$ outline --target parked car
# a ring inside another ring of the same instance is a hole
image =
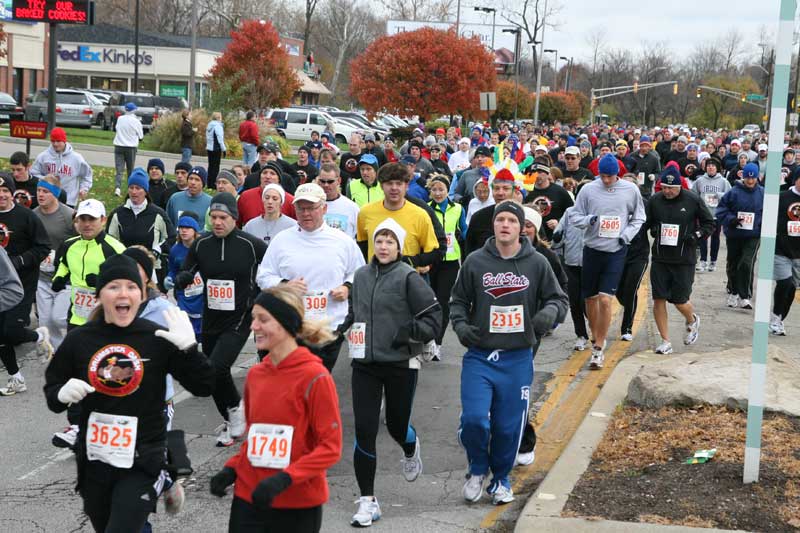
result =
[[[132,102],[137,106],[136,115],[141,120],[143,129],[147,132],[153,127],[155,121],[158,117],[155,98],[151,93],[145,93],[114,92],[111,96],[104,112],[102,125],[105,130],[111,129],[115,130],[117,118],[125,113],[125,107],[127,103]]]
[[[188,103],[183,97],[167,96],[155,96],[155,106],[159,116],[167,113],[176,112],[180,112],[184,109],[188,109],[189,107]]]
[[[292,140],[309,140],[312,131],[316,131],[321,134],[325,131],[329,131],[333,130],[333,120],[331,116],[324,112],[307,108],[280,108],[271,110],[267,117],[270,122],[282,137]],[[339,143],[339,135],[337,131],[336,139]],[[343,137],[341,141],[347,143],[347,139]]]
[[[18,105],[15,99],[10,95],[6,93],[0,92],[0,123],[7,123],[11,120],[20,120],[24,119],[24,111],[22,107]]]
[[[368,119],[362,114],[354,112],[332,112],[328,113],[335,119],[342,118],[347,118],[350,122],[354,122],[366,130],[371,131],[376,134],[380,133],[381,137],[385,135],[389,132],[389,128],[378,124]]]
[[[746,135],[750,135],[760,133],[760,129],[762,128],[756,124],[747,124],[740,130],[741,134]]]
[[[78,89],[60,89],[56,88],[56,125],[73,126],[91,128],[94,113],[92,106],[95,101],[88,91]],[[44,88],[38,90],[27,98],[26,106],[24,114],[25,119],[36,121],[46,121],[48,114],[48,89]]]

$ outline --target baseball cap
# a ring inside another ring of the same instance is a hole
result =
[[[368,165],[374,167],[376,170],[378,167],[378,161],[375,155],[371,154],[363,154],[359,161],[359,165]]]
[[[323,189],[315,183],[306,183],[297,187],[294,197],[293,204],[295,204],[300,200],[316,203],[322,202],[326,200],[326,195]]]
[[[400,162],[404,164],[411,165],[416,165],[417,161],[412,155],[406,155],[401,158]]]
[[[129,102],[125,104],[125,110],[129,112],[131,111],[135,111],[138,107],[137,106],[134,102]]]
[[[742,178],[757,178],[759,174],[759,166],[754,163],[749,163],[744,166],[742,173]]]
[[[758,145],[758,151],[768,151],[768,145],[763,143]]]
[[[106,216],[106,210],[104,204],[98,200],[94,199],[87,199],[80,203],[76,212],[76,216],[87,215],[93,218],[100,218]]]
[[[538,151],[542,151],[547,152],[548,150],[546,146],[539,144],[534,148],[534,152]]]
[[[493,155],[492,150],[489,148],[485,146],[479,146],[475,151],[474,155],[476,156],[481,155],[487,157],[492,157]]]
[[[568,146],[565,150],[565,155],[569,155],[580,156],[580,149],[576,146]]]

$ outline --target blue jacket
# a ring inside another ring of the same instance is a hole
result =
[[[734,187],[723,196],[716,209],[715,214],[718,224],[722,227],[727,238],[744,238],[759,237],[761,228],[764,197],[764,188],[758,184],[752,189],[745,187],[741,182],[737,182]],[[754,213],[753,230],[746,230],[734,226],[740,212],[749,212]]]
[[[175,288],[174,293],[178,306],[182,310],[186,311],[189,316],[195,318],[201,318],[205,301],[203,292],[196,295],[187,297],[182,289]],[[175,279],[189,250],[182,242],[179,241],[173,245],[169,253],[167,278]]]
[[[423,184],[424,183],[424,179],[420,177],[416,172],[414,177],[409,184],[409,187],[407,193],[408,195],[413,196],[420,199],[426,203],[429,201],[429,193],[427,189]]]
[[[208,123],[206,130],[206,137],[207,143],[206,147],[207,151],[214,151],[214,138],[216,137],[220,151],[228,151],[224,142],[224,131],[222,122],[213,120]]]

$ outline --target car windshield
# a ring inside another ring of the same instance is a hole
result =
[[[131,102],[135,103],[139,107],[155,107],[154,98],[150,96],[131,95],[125,97],[126,103]]]
[[[16,104],[16,102],[13,97],[5,93],[0,93],[0,103],[5,104]]]
[[[80,93],[63,93],[57,92],[56,97],[57,103],[66,104],[86,105],[90,103],[87,98],[84,94]]]

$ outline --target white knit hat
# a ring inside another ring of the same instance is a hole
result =
[[[398,242],[398,248],[402,255],[402,252],[406,235],[406,231],[392,218],[388,218],[384,220],[376,227],[372,237],[374,242],[377,233],[380,231],[385,229],[391,231],[395,236]]]

